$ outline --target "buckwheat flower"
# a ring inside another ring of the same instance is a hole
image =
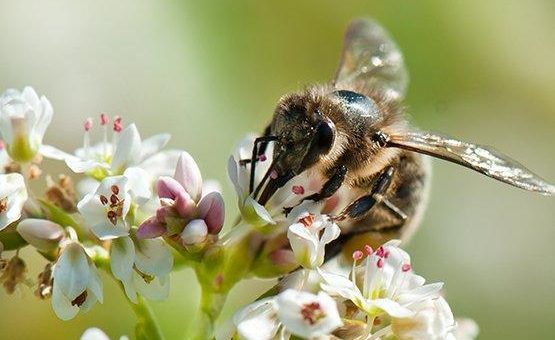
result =
[[[252,340],[259,340],[274,339],[281,325],[277,318],[277,305],[274,297],[262,299],[244,307],[236,312],[233,317],[233,322],[241,339]]]
[[[4,174],[6,171],[6,167],[10,164],[11,160],[6,150],[6,148],[4,143],[0,138],[0,174]]]
[[[201,173],[194,159],[187,152],[182,152],[177,164],[175,172],[173,177],[165,176],[160,177],[157,182],[157,192],[163,205],[157,210],[156,215],[146,221],[140,226],[137,234],[139,238],[149,238],[161,236],[165,234],[169,236],[179,234],[184,245],[190,245],[202,243],[209,234],[217,235],[223,226],[225,211],[224,202],[220,192],[214,191],[203,194],[203,183]]]
[[[17,173],[12,173],[10,174],[0,174],[0,231],[5,228],[10,224],[18,220],[21,216],[22,209],[28,197],[23,176]]]
[[[104,138],[102,142],[94,145],[90,145],[90,131],[93,127],[92,126],[91,120],[87,119],[84,125],[84,138],[83,147],[76,150],[74,154],[70,154],[51,146],[45,146],[41,149],[41,153],[47,157],[60,160],[64,160],[70,169],[76,173],[86,173],[90,176],[99,180],[107,176],[121,175],[128,167],[141,167],[141,163],[149,161],[149,158],[154,156],[166,145],[170,138],[169,134],[161,134],[153,136],[143,141],[135,124],[131,124],[124,129],[121,124],[121,118],[115,118],[113,126],[113,136],[112,141],[108,141],[107,132],[108,127],[107,120],[107,116],[101,115],[101,124],[104,134]]]
[[[0,97],[0,133],[6,145],[7,151],[12,159],[18,162],[28,162],[32,160],[39,150],[41,146],[44,134],[52,119],[53,111],[51,104],[46,97],[42,96],[39,98],[33,87],[25,87],[22,92],[16,89],[8,89]]]
[[[340,234],[340,228],[325,215],[316,214],[305,211],[296,217],[296,222],[289,226],[287,233],[288,238],[295,256],[299,264],[305,268],[309,269],[313,269],[322,265],[324,261],[325,246],[337,238]]]
[[[417,303],[411,307],[416,311],[413,316],[405,318],[392,318],[391,323],[392,334],[398,339],[428,339],[432,340],[455,339],[453,332],[455,329],[455,321],[451,310],[447,302],[441,297],[430,299]]]
[[[278,318],[285,328],[294,335],[309,339],[321,337],[328,335],[343,324],[339,315],[335,301],[330,296],[323,292],[316,294],[288,289],[277,296],[276,301]]]
[[[101,304],[103,299],[102,290],[102,282],[94,264],[81,244],[73,237],[62,248],[61,254],[57,262],[54,266],[53,275],[52,306],[56,315],[63,320],[69,320],[76,316],[81,311],[86,313],[98,300]]]
[[[362,266],[356,267],[354,263],[350,279],[344,276],[330,273],[319,270],[324,281],[321,285],[322,289],[333,296],[338,296],[351,301],[362,311],[371,317],[385,313],[392,317],[401,318],[411,317],[416,313],[412,308],[415,304],[429,299],[438,297],[438,293],[442,287],[443,283],[424,284],[426,280],[412,272],[409,255],[398,247],[400,241],[393,239],[374,251],[369,246],[365,246],[366,258]],[[361,259],[364,255],[360,251],[353,254],[355,262]],[[361,273],[362,279],[356,277]]]
[[[252,225],[261,227],[269,224],[274,225],[285,219],[284,208],[294,206],[299,203],[303,197],[315,192],[312,187],[308,187],[309,180],[304,173],[297,176],[289,181],[272,196],[264,206],[259,203],[255,200],[250,192],[251,161],[253,145],[255,137],[253,134],[246,137],[237,145],[229,159],[227,169],[229,177],[234,186],[238,199],[238,206],[244,219]],[[255,171],[254,184],[254,188],[256,188],[270,168],[272,156],[272,146],[270,143],[267,148],[264,155],[258,157]]]
[[[94,327],[90,328],[88,328],[82,335],[79,340],[110,340],[110,339],[107,334],[102,331],[101,329]],[[118,339],[121,340],[128,340],[128,336],[122,336]]]
[[[170,250],[163,240],[159,239],[151,239],[139,240],[133,237],[126,236],[113,240],[111,248],[111,269],[114,276],[122,282],[127,296],[132,302],[137,303],[137,294],[139,294],[153,300],[161,300],[167,298],[169,291],[169,277],[173,264],[173,257]]]
[[[111,239],[128,235],[129,231],[129,226],[126,219],[131,203],[131,197],[128,186],[128,178],[124,176],[106,177],[100,184],[96,191],[85,196],[82,200],[78,202],[77,207],[84,219],[91,227],[92,232],[101,240]]]

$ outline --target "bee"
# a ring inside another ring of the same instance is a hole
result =
[[[408,75],[400,50],[387,32],[374,21],[360,19],[351,23],[346,31],[340,63],[331,84],[314,86],[283,96],[277,105],[272,120],[261,137],[257,138],[253,147],[250,190],[259,203],[265,204],[274,193],[292,178],[304,172],[310,177],[324,178],[320,191],[303,198],[303,200],[321,201],[330,198],[342,187],[352,199],[334,218],[341,226],[342,236],[325,251],[328,256],[334,255],[341,250],[368,244],[375,247],[393,238],[407,239],[418,225],[426,205],[430,182],[430,160],[426,155],[456,163],[513,186],[547,195],[555,195],[555,188],[517,162],[490,147],[474,144],[443,135],[415,129],[408,124],[402,103],[408,83]],[[258,185],[254,186],[255,163],[265,151],[269,143],[275,143],[271,166]]]

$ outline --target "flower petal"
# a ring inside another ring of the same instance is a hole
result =
[[[175,172],[174,177],[183,187],[188,193],[195,202],[197,202],[200,200],[202,193],[202,178],[200,170],[197,165],[193,158],[190,154],[186,152],[182,152],[179,158],[176,168]]]
[[[123,130],[120,135],[115,150],[111,163],[112,172],[116,174],[122,173],[128,166],[136,165],[140,162],[141,156],[141,138],[135,124],[131,124]]]
[[[219,192],[211,192],[202,198],[198,205],[199,217],[204,220],[208,228],[208,232],[211,234],[218,234],[221,230],[223,226],[225,215],[225,211],[224,202],[223,198]]]

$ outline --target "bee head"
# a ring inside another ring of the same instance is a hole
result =
[[[268,199],[275,191],[289,180],[317,163],[319,159],[330,151],[335,140],[336,130],[334,123],[320,112],[318,103],[305,97],[299,96],[293,96],[282,100],[276,110],[271,126],[271,132],[276,138],[272,167],[273,175],[268,184],[268,189],[261,195],[261,201]]]

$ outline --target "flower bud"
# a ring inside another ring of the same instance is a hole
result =
[[[198,166],[191,155],[186,152],[182,152],[179,158],[176,168],[175,172],[174,177],[183,187],[194,201],[197,202],[200,200],[202,192],[202,178],[200,170]]]
[[[181,217],[186,218],[191,216],[195,209],[196,205],[194,201],[181,184],[174,179],[170,177],[166,176],[161,176],[157,182],[157,189],[159,197],[163,199],[169,199],[174,200],[175,207]]]
[[[146,239],[155,238],[163,235],[166,231],[166,227],[160,223],[157,217],[151,217],[142,223],[139,227],[137,231],[136,235],[138,239]]]
[[[189,222],[181,234],[181,239],[185,245],[192,245],[200,243],[205,240],[208,233],[208,228],[204,220],[200,219],[196,219]]]
[[[63,228],[59,225],[48,220],[36,219],[26,219],[18,224],[17,231],[24,240],[34,247],[41,251],[48,252],[57,248],[64,235]]]
[[[9,89],[0,96],[0,133],[3,137],[7,146],[7,150],[11,158],[18,162],[27,162],[31,161],[39,150],[46,129],[50,123],[53,113],[52,107],[49,101],[43,95],[40,99],[32,87],[26,87],[21,91],[13,89]]]
[[[221,230],[223,226],[225,215],[225,208],[223,198],[219,192],[211,192],[202,198],[198,205],[199,216],[204,220],[208,228],[208,232],[211,234],[218,234]]]

